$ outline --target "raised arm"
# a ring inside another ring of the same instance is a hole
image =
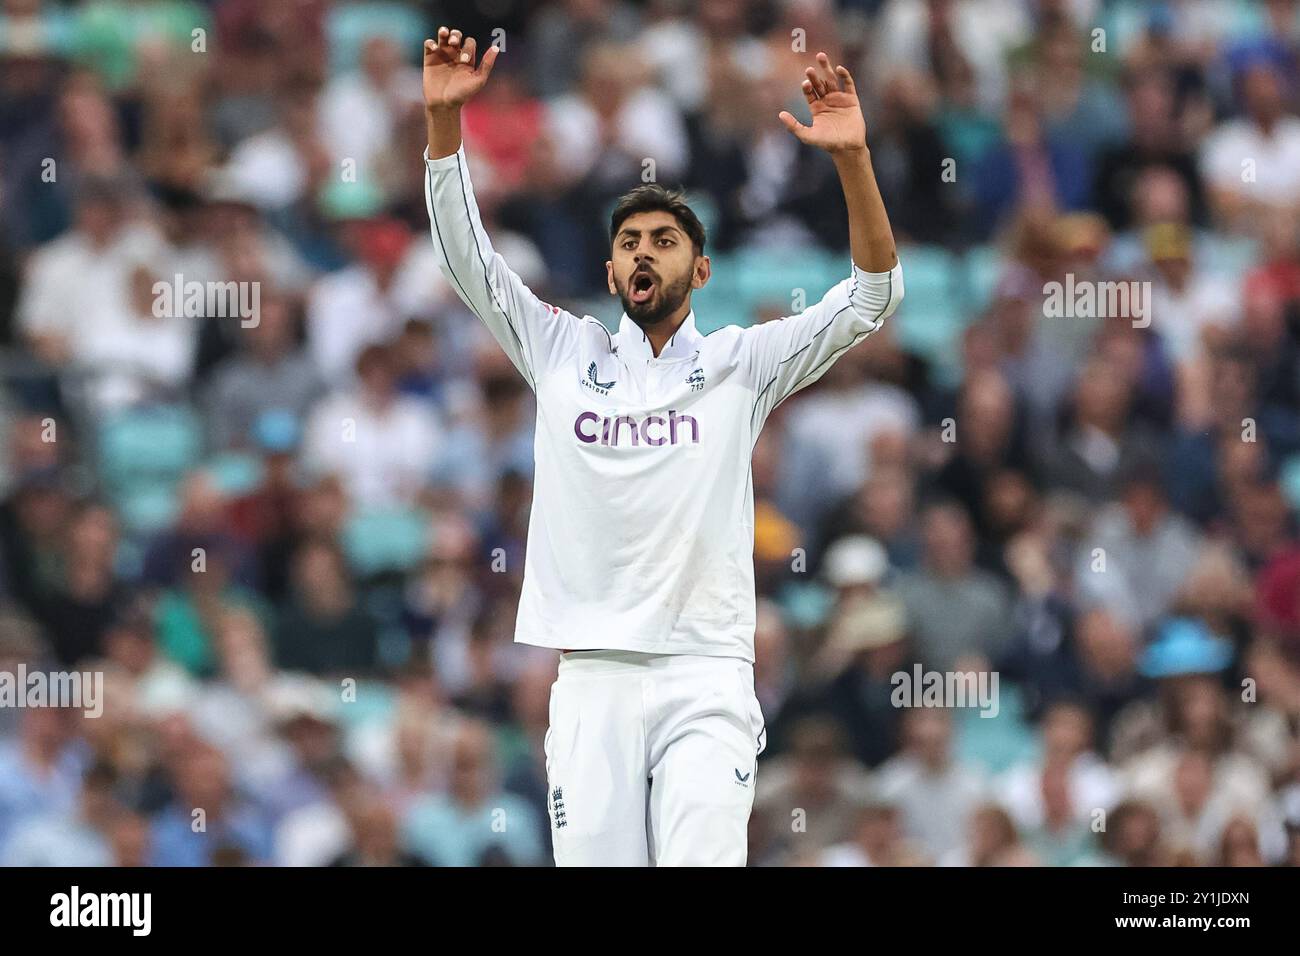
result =
[[[433,242],[439,254],[441,271],[464,303],[481,320],[535,391],[538,377],[574,345],[581,319],[539,300],[495,251],[482,225],[466,163],[461,133],[461,107],[485,85],[499,52],[491,46],[476,65],[476,40],[462,37],[460,31],[441,26],[436,40],[424,41],[423,87],[429,143],[425,155],[425,195]]]
[[[837,169],[846,201],[850,231],[850,246],[854,265],[867,272],[886,273],[899,263],[888,217],[875,179],[866,138],[866,126],[851,73],[841,64],[832,73],[827,55],[819,52],[816,67],[807,67],[801,87],[810,107],[813,123],[806,127],[786,110],[777,115],[802,143],[826,150],[832,157]]]
[[[812,115],[812,125],[806,126],[785,110],[778,117],[802,143],[826,150],[834,160],[846,201],[850,235],[851,258],[850,275],[826,294],[820,302],[800,314],[746,329],[745,342],[757,390],[754,411],[756,427],[787,396],[819,379],[840,355],[875,330],[896,309],[903,296],[902,274],[888,217],[875,178],[866,136],[866,127],[852,76],[843,65],[832,70],[826,53],[818,53],[816,67],[808,67],[801,86]]]

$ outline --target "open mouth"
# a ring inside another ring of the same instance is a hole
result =
[[[650,300],[654,295],[657,285],[656,280],[649,272],[640,272],[633,276],[630,292],[631,301],[638,304],[642,304]]]

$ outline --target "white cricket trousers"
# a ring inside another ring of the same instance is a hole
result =
[[[753,666],[743,659],[603,650],[563,652],[550,699],[550,724],[545,740],[549,816],[557,866],[744,866],[747,859],[747,829],[754,796],[757,757],[766,745],[764,721],[754,689]]]

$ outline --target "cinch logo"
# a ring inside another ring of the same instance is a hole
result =
[[[574,427],[575,434],[582,443],[617,447],[623,445],[637,446],[641,444],[656,446],[666,444],[674,445],[687,442],[686,430],[689,425],[690,443],[699,443],[700,439],[698,422],[693,416],[680,415],[674,410],[670,410],[667,418],[661,415],[653,414],[639,420],[628,415],[602,417],[597,412],[585,411],[577,416]]]

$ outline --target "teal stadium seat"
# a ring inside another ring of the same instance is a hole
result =
[[[217,488],[228,497],[240,497],[250,493],[258,486],[262,479],[264,471],[261,460],[255,455],[232,451],[222,453],[209,458],[203,465],[204,470],[212,479]]]
[[[929,361],[941,382],[950,383],[957,379],[960,366],[960,339],[969,318],[969,305],[963,296],[963,273],[961,261],[941,247],[916,245],[899,248],[899,255],[904,274],[905,300],[896,322],[896,332],[899,344],[905,349]]]
[[[107,495],[116,508],[128,533],[147,534],[164,528],[174,519],[177,505],[177,489],[184,475],[197,464],[201,450],[202,437],[200,425],[192,411],[184,407],[163,405],[129,410],[112,416],[101,425],[98,436],[99,467]]]
[[[362,577],[369,577],[387,571],[404,571],[413,568],[426,553],[430,542],[430,526],[428,516],[418,509],[398,509],[357,511],[348,522],[343,532],[343,547],[350,566]]]
[[[1207,234],[1204,241],[1206,251],[1202,253],[1201,266],[1207,270],[1219,275],[1238,278],[1245,276],[1260,264],[1261,252],[1257,241],[1249,237],[1232,237]]]
[[[848,260],[818,252],[793,250],[786,254],[777,254],[770,250],[744,250],[713,257],[713,279],[693,299],[700,321],[697,328],[706,334],[731,323],[745,327],[754,324],[762,310],[775,310],[783,317],[796,311],[795,290],[802,290],[804,307],[815,304],[829,288],[846,277],[849,270]]]
[[[405,4],[390,2],[361,2],[333,6],[327,15],[326,28],[331,59],[331,72],[338,73],[356,69],[359,65],[362,48],[370,37],[383,36],[392,39],[403,52],[418,50],[426,37],[432,36],[422,14]],[[478,39],[483,48],[491,42],[491,37]]]
[[[997,714],[991,717],[982,716],[979,707],[974,705],[953,709],[955,749],[961,759],[975,764],[992,774],[1001,773],[1022,762],[1034,759],[1039,749],[1034,731],[1025,718],[1023,701],[1020,691],[1008,682],[999,681],[997,697]]]
[[[963,271],[963,300],[967,321],[972,320],[991,303],[997,284],[1005,269],[1006,261],[1002,251],[992,244],[973,247],[962,257]]]
[[[1280,487],[1284,495],[1294,511],[1300,512],[1300,454],[1291,454],[1282,464],[1280,470]]]

